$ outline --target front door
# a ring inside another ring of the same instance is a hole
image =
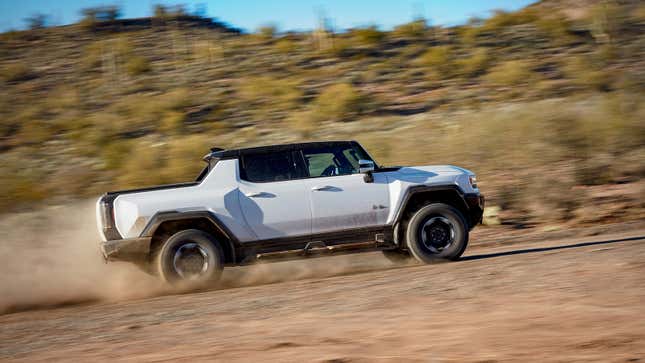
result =
[[[341,231],[359,228],[385,225],[389,211],[389,192],[386,175],[379,173],[373,173],[374,181],[367,184],[364,179],[364,175],[359,173],[358,160],[363,159],[371,159],[361,148],[352,143],[333,143],[323,146],[305,146],[302,151],[309,177],[304,184],[310,194],[311,204],[312,234]]]
[[[306,189],[301,168],[296,168],[294,162],[294,151],[287,150],[244,155],[240,158],[241,168],[239,190],[240,203],[246,222],[260,240],[308,235],[311,231],[311,214],[308,189]]]

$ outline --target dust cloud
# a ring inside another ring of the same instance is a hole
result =
[[[143,271],[133,264],[124,262],[112,262],[105,264],[99,250],[98,243],[99,238],[95,223],[94,200],[62,206],[52,206],[36,211],[7,215],[0,219],[0,263],[3,273],[0,277],[0,314],[25,310],[46,308],[74,304],[117,301],[144,298],[158,295],[187,292],[163,284],[155,277]],[[226,268],[219,284],[213,289],[222,289],[310,278],[319,278],[396,267],[377,253],[371,254],[351,255],[262,264],[242,267]]]
[[[164,287],[154,278],[133,265],[125,263],[115,263],[105,264],[98,248],[98,233],[96,228],[93,200],[70,205],[50,207],[33,212],[20,213],[9,215],[0,219],[0,263],[3,273],[0,277],[0,313],[78,303],[140,298],[164,292]]]

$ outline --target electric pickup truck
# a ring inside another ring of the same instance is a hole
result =
[[[123,260],[137,263],[171,284],[186,283],[205,285],[218,280],[224,267],[249,263],[380,250],[391,260],[415,259],[425,263],[441,260],[457,260],[467,247],[469,231],[481,221],[485,200],[478,188],[475,175],[467,170],[450,165],[401,167],[380,166],[357,141],[326,141],[225,150],[213,148],[203,159],[207,164],[194,182],[105,193],[97,202],[96,211],[101,251],[106,260]]]

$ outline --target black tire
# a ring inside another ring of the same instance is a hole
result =
[[[406,241],[411,255],[423,263],[431,263],[440,260],[457,260],[463,253],[467,246],[469,236],[466,221],[462,214],[455,208],[449,205],[440,203],[433,203],[423,207],[413,215],[408,224],[406,232]]]
[[[212,235],[200,230],[192,229],[177,232],[165,241],[155,255],[154,262],[156,272],[164,281],[174,285],[180,285],[192,288],[198,288],[205,287],[215,282],[220,278],[223,267],[223,254],[220,245]]]
[[[405,251],[397,249],[392,249],[394,250],[382,250],[383,255],[387,258],[390,262],[398,264],[403,263],[410,260],[412,257],[408,251]]]

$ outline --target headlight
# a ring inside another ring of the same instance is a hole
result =
[[[470,177],[469,175],[469,180],[471,187],[475,189],[478,188],[477,183],[477,179],[475,175],[471,175]]]

